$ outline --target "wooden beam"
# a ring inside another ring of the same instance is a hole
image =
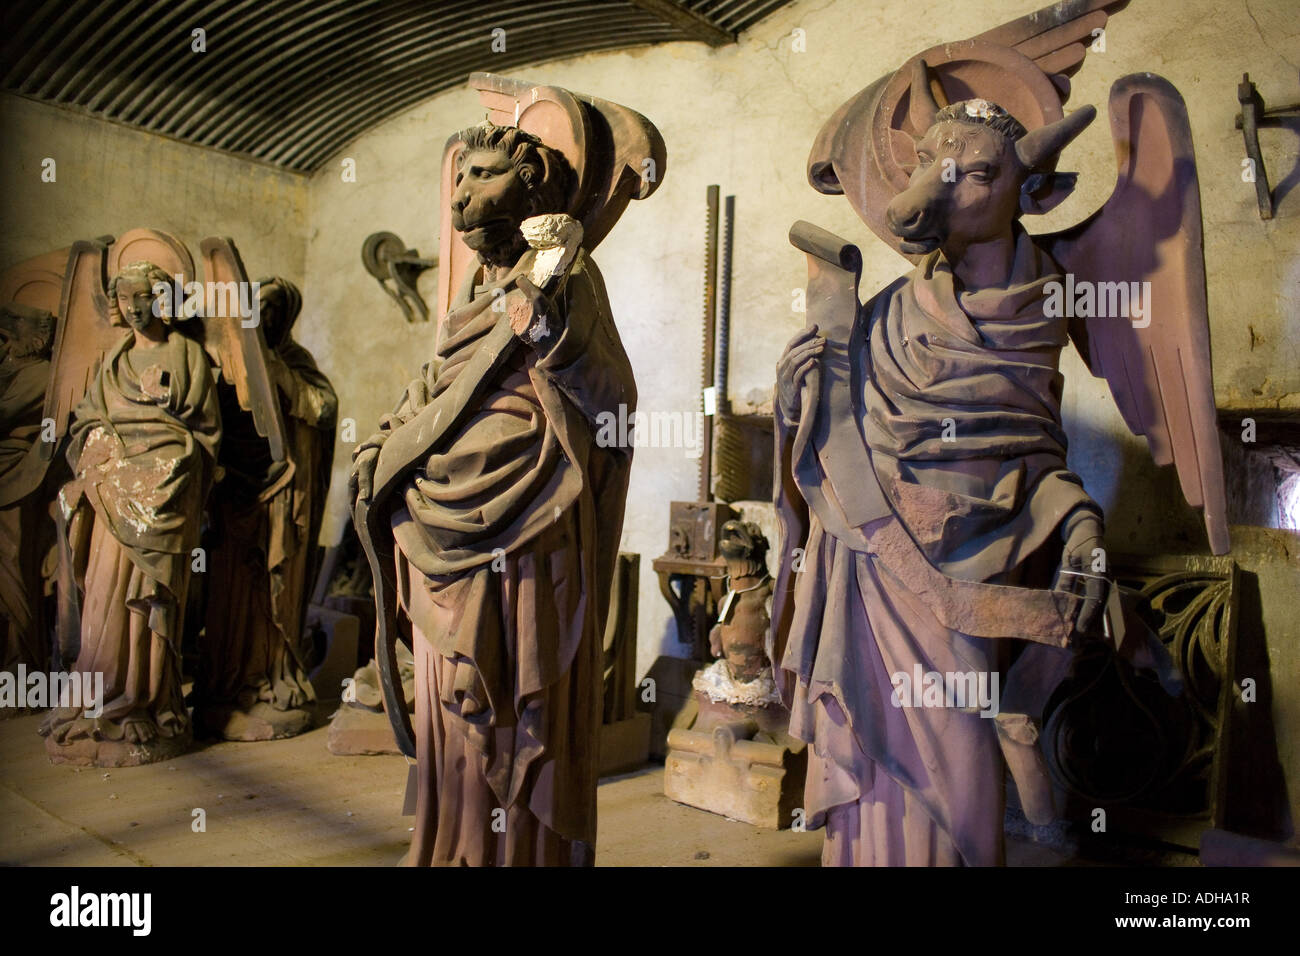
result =
[[[632,5],[649,13],[661,20],[677,27],[694,39],[704,42],[715,47],[735,43],[736,35],[721,28],[711,20],[671,0],[628,0]]]

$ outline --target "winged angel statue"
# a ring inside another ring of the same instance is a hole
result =
[[[75,242],[65,272],[44,417],[53,421],[56,441],[35,444],[23,466],[40,473],[63,448],[73,476],[58,492],[58,644],[64,660],[75,660],[73,676],[104,675],[84,705],[53,708],[41,728],[52,761],[99,766],[131,766],[172,757],[187,748],[193,735],[181,688],[180,641],[206,497],[216,476],[222,430],[216,383],[220,377],[234,385],[279,455],[283,457],[283,425],[267,371],[259,326],[232,296],[198,295],[193,259],[183,243],[166,233],[137,228],[116,239]],[[237,253],[228,239],[208,239],[202,244],[209,268],[207,291],[247,289]]]
[[[22,262],[0,274],[0,671],[16,676],[26,671],[43,673],[49,669],[51,645],[45,601],[46,558],[53,544],[53,524],[47,513],[61,475],[45,467],[41,457],[29,455],[46,432],[42,416],[58,307],[69,250],[65,248]],[[0,719],[23,712],[22,707],[0,707]]]
[[[791,341],[777,368],[777,508],[786,543],[775,593],[773,640],[796,733],[811,744],[806,796],[809,821],[826,829],[823,863],[850,865],[989,865],[1003,862],[1004,769],[1009,766],[1027,816],[1039,823],[1053,817],[1052,795],[1037,742],[1042,710],[1083,640],[1108,638],[1124,652],[1154,662],[1151,634],[1126,615],[1106,574],[1102,510],[1067,466],[1059,353],[1072,339],[1093,374],[1105,377],[1128,427],[1146,438],[1155,461],[1175,464],[1188,504],[1203,508],[1210,550],[1229,548],[1212,386],[1198,184],[1185,106],[1169,82],[1147,73],[1123,77],[1111,88],[1110,114],[1119,170],[1113,194],[1098,212],[1065,232],[1030,236],[1020,217],[1045,212],[1070,193],[1076,177],[1055,170],[1060,152],[1096,115],[1091,105],[1063,114],[1072,75],[1116,2],[1076,0],[1051,6],[968,40],[930,48],[853,97],[826,122],[809,157],[809,180],[819,192],[844,195],[869,228],[916,266],[862,305],[856,294],[862,259],[857,248],[805,222],[794,225],[790,240],[809,255],[808,326]]]

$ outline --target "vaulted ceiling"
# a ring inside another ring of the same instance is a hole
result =
[[[585,53],[680,41],[723,45],[791,0],[280,0],[44,0],[8,0],[0,43],[0,89],[190,142],[237,153],[300,172],[311,172],[363,131],[439,92],[460,86],[474,70],[506,73],[527,65]],[[196,30],[202,30],[203,52],[197,52]]]

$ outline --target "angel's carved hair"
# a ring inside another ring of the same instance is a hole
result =
[[[569,197],[574,186],[575,175],[568,161],[560,151],[547,146],[538,138],[516,127],[498,126],[486,120],[481,124],[464,130],[459,135],[465,146],[458,160],[458,167],[471,150],[503,151],[510,159],[531,194],[531,215],[568,212]]]
[[[7,357],[17,359],[49,355],[53,342],[55,327],[55,316],[49,311],[16,303],[10,303],[0,308],[0,336],[9,341],[10,346]]]
[[[121,279],[143,279],[152,290],[161,284],[170,290],[173,286],[173,277],[169,275],[159,266],[146,260],[140,260],[124,266],[110,281],[108,290],[110,323],[115,326],[123,326],[127,324],[118,306],[118,286]],[[164,324],[170,325],[177,319],[172,313],[180,311],[176,303],[171,303],[173,307],[169,309],[163,309],[160,317]],[[171,296],[167,295],[166,301],[170,302]]]
[[[1025,135],[1027,130],[1018,120],[998,104],[982,98],[974,98],[967,100],[959,101],[942,108],[935,114],[934,123],[948,121],[983,126],[991,129],[1013,144]]]

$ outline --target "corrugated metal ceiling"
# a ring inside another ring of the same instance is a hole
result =
[[[477,0],[154,0],[34,2],[19,0],[6,7],[0,57],[3,89],[194,143],[248,156],[300,172],[312,172],[362,132],[430,96],[462,84],[473,70],[506,73],[531,64],[585,53],[677,41],[728,42],[790,0],[533,0],[524,3]],[[206,52],[192,51],[194,29],[203,29]],[[494,30],[504,30],[504,52],[493,52]]]

